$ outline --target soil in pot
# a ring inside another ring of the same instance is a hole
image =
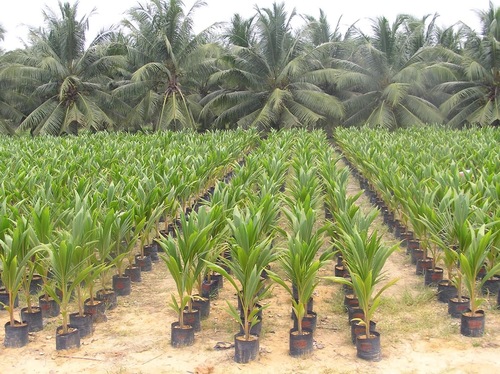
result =
[[[43,330],[43,317],[41,308],[37,307],[32,307],[32,313],[28,312],[28,308],[21,308],[21,317],[22,321],[28,323],[28,332],[35,332]]]
[[[171,324],[171,346],[177,348],[181,347],[190,346],[194,344],[194,330],[192,326],[186,324],[182,329],[179,325],[179,322],[175,322]]]
[[[140,255],[136,255],[135,258],[135,264],[140,267],[142,273],[143,272],[147,272],[152,271],[152,261],[150,256],[146,255],[142,256]]]
[[[191,312],[187,311],[187,306],[186,308],[183,312],[184,325],[185,324],[192,326],[194,330],[194,332],[198,332],[201,331],[201,320],[200,311],[196,309],[192,309],[192,311]]]
[[[457,296],[457,289],[452,283],[450,280],[445,280],[438,282],[438,299],[439,301],[444,303],[448,303],[449,299],[454,298]]]
[[[438,267],[433,268],[426,270],[424,277],[424,282],[426,286],[437,286],[439,282],[443,280],[443,276],[444,272],[442,268]]]
[[[303,356],[311,353],[313,349],[313,332],[308,329],[303,329],[301,334],[299,334],[297,329],[291,329],[289,335],[289,354],[294,357]]]
[[[462,313],[470,309],[470,299],[467,297],[462,297],[460,301],[456,297],[454,298],[449,299],[448,304],[448,312],[452,318],[461,318]]]
[[[92,316],[93,323],[98,323],[105,322],[107,321],[107,317],[105,313],[106,309],[106,306],[104,302],[96,299],[95,298],[92,304],[90,299],[86,299],[84,303],[84,312],[88,314],[91,314]]]
[[[41,310],[42,314],[42,318],[49,318],[58,316],[60,313],[60,307],[58,303],[53,299],[49,297],[50,298],[47,298],[43,295],[39,297],[39,306]]]
[[[234,336],[235,348],[235,352],[234,361],[238,363],[247,363],[256,359],[259,352],[259,336],[250,335],[249,340],[245,340],[244,334],[237,334]]]
[[[474,314],[469,310],[461,314],[461,322],[460,331],[462,335],[470,337],[480,337],[484,335],[485,319],[485,312],[482,310],[477,310]]]
[[[125,275],[129,277],[131,282],[137,282],[137,283],[142,281],[141,272],[141,268],[138,266],[130,266],[132,267],[127,267],[125,270]]]
[[[56,330],[56,350],[63,350],[75,348],[80,348],[80,333],[77,327],[69,325],[68,328],[68,333],[64,334],[62,326],[58,326]]]
[[[200,312],[200,317],[202,320],[208,318],[210,313],[210,298],[201,298],[197,295],[193,295],[195,296],[192,302],[192,304],[193,308],[199,310]]]
[[[101,289],[96,292],[96,299],[101,301],[104,302],[106,311],[107,310],[112,310],[116,308],[117,306],[117,295],[113,289]]]
[[[380,333],[373,331],[368,338],[365,334],[359,335],[356,340],[357,356],[362,359],[370,361],[381,361]]]
[[[92,336],[93,332],[93,319],[91,314],[84,313],[84,315],[80,317],[79,313],[73,313],[69,315],[70,319],[70,324],[75,327],[79,330],[80,339],[88,336]]]
[[[366,334],[366,328],[364,324],[360,321],[356,320],[351,323],[351,339],[353,344],[356,344],[356,340],[359,335]],[[370,321],[370,332],[374,332],[376,329],[376,322],[372,321]]]
[[[130,294],[131,292],[131,280],[130,276],[126,275],[118,276],[120,275],[113,275],[112,280],[113,289],[117,296],[126,296]]]
[[[12,327],[9,320],[4,326],[5,326],[4,346],[8,348],[17,348],[24,347],[28,343],[29,331],[28,324],[23,322],[16,321]]]

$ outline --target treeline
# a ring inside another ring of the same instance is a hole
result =
[[[427,124],[446,124],[453,127],[497,125],[500,119],[499,93],[500,81],[500,10],[491,3],[488,9],[478,12],[482,27],[476,32],[461,22],[446,28],[437,26],[438,14],[417,18],[410,15],[398,15],[392,24],[384,17],[372,18],[372,31],[368,33],[354,25],[343,31],[328,19],[334,16],[319,10],[319,17],[296,14],[282,3],[275,3],[269,8],[255,8],[255,14],[249,18],[236,14],[226,26],[215,25],[198,34],[193,31],[193,13],[206,4],[198,0],[191,9],[186,9],[181,0],[147,0],[128,11],[120,26],[103,32],[88,45],[85,39],[91,15],[78,15],[78,3],[59,3],[59,9],[43,11],[45,25],[30,30],[26,48],[0,54],[0,131],[10,134],[26,132],[57,135],[82,131],[150,131],[191,129],[201,131],[215,129],[256,128],[265,130],[296,127],[317,128],[366,125],[393,128]],[[300,16],[304,19],[301,27],[292,28],[291,20]],[[0,39],[5,32],[0,26]]]

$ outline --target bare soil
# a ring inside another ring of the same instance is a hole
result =
[[[264,314],[259,356],[256,361],[244,365],[233,362],[234,349],[217,350],[213,347],[219,342],[232,343],[239,326],[228,316],[226,300],[236,306],[236,295],[229,285],[225,285],[217,299],[212,301],[210,317],[202,323],[202,331],[196,334],[195,345],[175,350],[170,344],[170,324],[176,320],[176,315],[168,305],[174,284],[162,262],[155,264],[152,272],[143,273],[141,283],[133,284],[131,296],[119,297],[117,309],[107,312],[108,322],[96,324],[93,337],[83,338],[80,350],[55,351],[55,329],[61,323],[58,317],[47,320],[43,331],[31,334],[29,345],[19,349],[0,348],[1,373],[201,373],[354,373],[500,373],[500,311],[495,309],[496,297],[487,297],[483,307],[486,312],[486,326],[484,338],[468,338],[460,335],[460,321],[447,316],[447,305],[438,302],[433,288],[423,287],[423,277],[415,275],[415,270],[403,248],[389,259],[385,269],[389,278],[399,278],[398,284],[387,291],[375,319],[381,336],[382,361],[373,363],[356,358],[356,350],[351,341],[347,315],[343,308],[341,286],[322,280],[314,295],[314,308],[318,315],[314,352],[309,357],[293,358],[288,355],[289,330],[292,325],[289,296],[279,287],[274,287]],[[377,218],[376,227],[388,244],[398,243]],[[333,263],[320,271],[322,276],[333,275]],[[360,200],[363,209],[369,209],[369,204],[364,196]],[[7,322],[7,311],[0,311],[0,320]],[[358,191],[357,185],[351,180],[350,191]],[[0,342],[4,337],[4,330],[0,330]]]

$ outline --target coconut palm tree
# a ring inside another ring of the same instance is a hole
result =
[[[454,79],[446,81],[436,86],[437,91],[445,94],[446,99],[440,107],[451,126],[458,127],[470,124],[488,125],[500,123],[500,63],[499,52],[500,28],[498,24],[500,20],[500,9],[491,4],[487,11],[478,12],[482,25],[482,36],[470,31],[462,54],[446,49],[442,49],[438,52],[442,62],[435,65],[440,70],[447,69],[448,73],[453,74]]]
[[[243,18],[240,14],[234,14],[231,20],[229,25],[223,33],[222,35],[223,39],[227,41],[230,45],[248,48],[254,45],[256,41],[255,26],[255,21],[256,17],[254,16],[247,19]]]
[[[381,126],[391,128],[428,123],[440,123],[442,119],[438,109],[426,98],[427,86],[422,71],[425,63],[419,53],[415,53],[415,49],[418,44],[414,32],[415,27],[406,26],[410,17],[400,14],[392,24],[383,16],[372,20],[372,37],[359,32],[359,36],[365,41],[358,46],[350,59],[338,59],[334,61],[334,74],[337,89],[343,91],[344,103],[347,113],[344,123],[349,126],[360,125]],[[403,25],[413,34],[409,35],[403,31]]]
[[[133,108],[129,121],[150,124],[154,131],[165,129],[195,129],[197,125],[197,114],[201,109],[197,102],[200,98],[195,94],[203,94],[203,84],[208,83],[199,76],[202,75],[209,77],[211,61],[220,49],[215,44],[205,45],[208,38],[208,30],[195,35],[193,31],[193,16],[195,11],[205,5],[205,1],[197,0],[188,12],[184,12],[182,0],[151,0],[145,4],[140,4],[128,11],[128,18],[122,22],[130,36],[129,59],[132,73],[130,79],[122,82],[114,92],[116,96],[128,101]]]
[[[29,130],[34,134],[46,134],[59,135],[65,133],[77,133],[80,128],[97,130],[114,128],[115,124],[110,114],[110,108],[119,109],[120,105],[106,91],[106,83],[112,80],[105,75],[111,68],[125,61],[122,55],[106,55],[106,46],[99,43],[106,39],[104,34],[99,36],[85,49],[85,35],[88,28],[90,14],[77,19],[78,2],[72,5],[68,3],[59,3],[60,16],[50,9],[43,11],[46,28],[34,29],[30,31],[31,47],[13,52],[6,59],[9,64],[2,73],[6,79],[10,79],[25,95],[30,94],[32,107],[25,111],[26,116],[19,125],[19,131]]]
[[[284,3],[274,3],[271,8],[257,8],[255,30],[257,37],[256,42],[248,47],[233,46],[231,55],[225,57],[228,67],[213,75],[213,79],[220,83],[222,88],[201,102],[205,104],[204,111],[211,110],[219,113],[213,126],[225,128],[237,126],[245,128],[276,129],[302,126],[311,127],[322,125],[332,120],[337,120],[343,116],[343,107],[336,98],[325,93],[321,87],[305,76],[307,71],[323,69],[315,54],[316,48],[306,53],[301,35],[294,35],[291,24],[296,14],[294,9],[288,16]]]

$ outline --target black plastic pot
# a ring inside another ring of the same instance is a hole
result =
[[[313,332],[315,331],[317,323],[317,313],[315,312],[307,312],[307,314],[303,317],[302,322],[302,328],[311,330]],[[298,328],[298,322],[296,317],[294,313],[293,316],[293,328],[296,329]]]
[[[313,351],[313,332],[308,329],[303,329],[301,336],[296,328],[290,330],[289,337],[289,354],[294,357],[302,356],[309,354]]]
[[[485,312],[482,310],[477,310],[473,315],[469,310],[461,314],[461,322],[460,331],[462,335],[470,337],[480,337],[484,335],[485,319]]]
[[[112,280],[113,289],[117,296],[126,296],[130,294],[131,292],[131,279],[129,275],[125,275],[121,276],[117,275],[113,275]],[[140,267],[139,269],[139,276],[140,274]]]
[[[224,281],[224,277],[221,274],[215,273],[211,275],[211,279],[213,279],[216,283],[217,287],[219,290],[223,288]]]
[[[419,259],[423,259],[423,256],[424,252],[422,249],[418,248],[413,248],[410,253],[411,257],[411,263],[413,264],[417,264],[417,262]]]
[[[334,275],[337,277],[344,277],[347,273],[347,269],[342,265],[335,265],[334,271]]]
[[[202,320],[208,318],[210,313],[210,298],[199,298],[197,297],[193,299],[192,304],[193,308],[199,310],[200,312],[200,317]]]
[[[353,344],[356,344],[357,337],[360,335],[366,334],[366,328],[364,324],[363,324],[359,321],[355,321],[351,323],[351,339]],[[372,321],[370,321],[370,325],[369,330],[371,332],[375,332],[376,326],[376,322]]]
[[[218,292],[219,290],[217,282],[214,278],[209,281],[204,281],[202,284],[202,297],[206,298],[215,299],[218,297]]]
[[[362,309],[358,307],[354,307],[356,308],[348,308],[348,322],[349,326],[351,324],[353,319],[359,319],[363,320],[365,316],[364,317],[364,313]]]
[[[14,325],[12,327],[9,320],[5,325],[5,329],[4,346],[8,348],[19,348],[25,346],[28,342],[29,332],[28,323],[20,323],[19,321],[15,321]]]
[[[424,277],[424,281],[425,285],[430,286],[437,286],[439,282],[443,280],[443,276],[444,272],[442,268],[438,267],[433,268],[435,269],[429,269],[425,271]]]
[[[500,277],[496,276],[494,276],[487,280],[486,280],[482,288],[482,292],[486,295],[490,294],[494,295],[498,295],[500,290]]]
[[[137,282],[137,283],[142,281],[141,272],[141,268],[138,266],[133,266],[125,269],[125,275],[130,277],[130,281],[133,282]]]
[[[37,307],[32,307],[32,312],[30,313],[28,312],[28,308],[21,308],[21,317],[22,321],[28,323],[28,332],[35,332],[43,330],[43,317],[41,308]]]
[[[156,243],[155,243],[153,244],[152,244],[144,246],[144,252],[145,256],[149,256],[152,262],[157,262],[159,261],[158,250]]]
[[[424,275],[427,271],[431,269],[433,265],[433,259],[428,257],[425,259],[419,259],[417,260],[416,269],[416,274],[419,275]]]
[[[93,332],[93,319],[91,314],[84,313],[84,315],[80,317],[79,313],[73,313],[69,315],[70,323],[71,325],[79,330],[79,335],[81,339],[88,336],[92,336]]]
[[[179,325],[179,322],[175,322],[171,324],[171,346],[177,348],[182,347],[189,346],[194,344],[194,330],[192,326],[186,325],[181,329]]]
[[[40,296],[39,299],[39,306],[41,310],[43,319],[44,318],[49,318],[58,316],[60,313],[60,307],[58,303],[53,299],[49,297],[50,298],[46,299],[45,296]]]
[[[0,291],[0,310],[4,310],[4,305],[10,306],[9,305],[9,295],[8,293],[4,291]],[[17,295],[14,301],[14,307],[17,308],[19,304]]]
[[[35,295],[39,293],[41,291],[43,284],[43,280],[41,275],[35,274],[34,274],[30,283],[30,291],[29,291],[31,295]]]
[[[256,359],[259,351],[259,336],[250,335],[250,340],[245,340],[244,335],[240,333],[234,336],[235,352],[234,361],[238,363],[247,363]]]
[[[151,256],[146,255],[142,256],[140,254],[135,256],[135,264],[140,267],[142,273],[143,272],[147,272],[152,271],[152,263]]]
[[[104,302],[106,311],[107,310],[112,310],[116,308],[117,306],[117,296],[116,292],[112,289],[101,289],[96,292],[96,299],[101,301]]]
[[[470,309],[470,299],[467,297],[462,297],[462,300],[460,301],[459,302],[457,298],[453,298],[449,299],[448,304],[448,312],[452,318],[461,318],[462,313]]]
[[[56,350],[63,350],[75,348],[80,348],[80,331],[74,326],[68,325],[69,330],[67,334],[62,334],[63,328],[62,326],[58,326],[56,330]]]
[[[438,283],[438,299],[439,301],[444,303],[448,303],[449,299],[454,298],[457,296],[457,288],[452,284],[450,280],[443,280],[439,282]]]
[[[355,308],[359,307],[359,301],[355,295],[353,294],[348,294],[344,295],[344,305],[346,309],[347,311],[348,309],[349,308]]]
[[[86,299],[84,303],[84,312],[88,314],[91,314],[92,316],[93,323],[98,323],[105,322],[107,321],[107,317],[105,313],[106,309],[106,306],[104,302],[97,299],[94,299],[93,304],[91,304],[91,300],[90,299]]]
[[[381,361],[380,333],[373,331],[368,338],[365,334],[359,335],[356,340],[357,357],[365,360],[372,361]]]
[[[200,311],[196,309],[192,309],[192,311],[188,312],[186,308],[183,313],[184,324],[186,324],[192,326],[194,330],[194,332],[198,332],[201,331],[201,320]]]

